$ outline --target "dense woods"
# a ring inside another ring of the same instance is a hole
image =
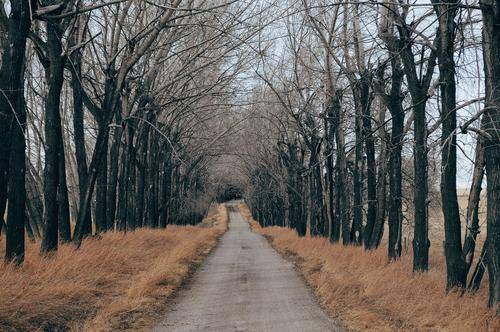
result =
[[[8,216],[0,225],[6,228],[6,261],[23,262],[25,233],[32,240],[41,239],[41,254],[56,251],[60,242],[73,242],[78,246],[84,238],[110,230],[129,231],[141,227],[164,227],[168,224],[195,224],[201,221],[216,194],[209,178],[208,165],[220,152],[220,148],[231,129],[224,119],[236,94],[234,85],[246,64],[246,43],[258,30],[244,29],[259,8],[248,3],[199,1],[69,1],[1,1],[1,78],[1,127],[1,216]]]
[[[83,239],[107,232],[130,232],[140,227],[159,228],[200,223],[213,202],[244,198],[259,225],[291,227],[301,236],[326,237],[331,241],[372,250],[386,247],[388,261],[398,260],[406,249],[413,254],[413,271],[425,273],[429,268],[429,251],[435,246],[445,256],[447,272],[444,290],[476,291],[486,275],[489,285],[488,306],[500,311],[500,2],[496,0],[407,1],[403,0],[363,1],[302,0],[298,1],[156,0],[13,0],[0,2],[0,226],[7,263],[22,265],[25,253],[25,238],[40,245],[40,255],[50,256],[62,242],[80,246]],[[442,211],[443,244],[431,239],[430,215],[438,208]]]
[[[272,51],[264,48],[256,72],[261,81],[254,86],[253,96],[267,102],[264,110],[255,107],[250,111],[253,117],[245,135],[252,136],[253,146],[247,148],[250,157],[243,157],[248,181],[246,196],[254,218],[263,226],[285,225],[296,230],[299,235],[323,236],[346,245],[364,246],[366,250],[373,250],[384,244],[389,260],[398,260],[405,247],[413,251],[413,271],[429,270],[429,252],[432,245],[445,255],[447,271],[446,289],[477,290],[488,265],[490,292],[489,305],[498,310],[499,251],[498,236],[498,185],[497,172],[499,151],[498,110],[498,40],[499,3],[494,1],[465,2],[415,1],[346,2],[303,0],[287,3],[285,18],[279,21],[282,43]],[[438,221],[443,229],[443,243],[430,241],[434,237],[430,215],[443,215]],[[460,207],[458,196],[464,197],[466,187],[468,196]]]

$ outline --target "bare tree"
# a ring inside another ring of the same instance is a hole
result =
[[[499,313],[500,307],[500,242],[499,205],[500,199],[499,195],[500,153],[499,135],[500,111],[500,56],[500,31],[497,23],[500,18],[500,4],[496,1],[480,1],[483,18],[483,49],[485,80],[485,109],[484,113],[485,121],[484,127],[485,141],[485,161],[487,180],[487,215],[488,269],[490,281],[489,306]]]
[[[32,17],[31,8],[35,8],[35,1],[10,1],[10,14],[8,15],[2,3],[0,10],[0,39],[2,43],[1,47],[0,92],[0,114],[1,118],[0,125],[1,154],[0,165],[0,215],[4,215],[6,202],[8,202],[7,228],[6,233],[6,261],[13,261],[17,263],[22,263],[24,258],[24,240],[26,192],[25,187],[25,130],[26,114],[24,96],[24,70],[26,43]]]

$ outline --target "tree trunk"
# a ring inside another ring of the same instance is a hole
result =
[[[388,223],[389,228],[388,251],[388,255],[390,260],[398,259],[401,255],[402,249],[402,223],[403,219],[402,208],[402,146],[404,135],[404,124],[405,114],[402,105],[403,97],[401,93],[401,87],[404,75],[399,58],[394,55],[391,61],[391,88],[387,105],[392,118],[391,123],[392,125],[390,143],[389,164],[388,174],[389,178],[389,200]]]
[[[11,131],[14,120],[13,113],[9,106],[10,100],[13,96],[8,96],[8,93],[0,94],[0,142],[3,142],[0,145],[0,235],[5,223],[4,218],[7,206],[8,186],[9,178],[8,174],[9,170],[9,166],[11,139]],[[15,91],[9,86],[11,82],[10,78],[12,74],[9,56],[10,56],[9,52],[3,51],[3,56],[0,63],[5,65],[1,67],[0,76],[0,91]],[[8,31],[3,31],[4,26],[0,25],[0,41],[2,50],[6,50],[9,46],[9,39],[4,37],[4,35],[8,35]]]
[[[309,186],[311,220],[310,229],[311,236],[318,236],[324,234],[324,214],[323,193],[321,175],[321,167],[318,158],[319,151],[321,144],[320,140],[314,137],[311,141],[309,167],[310,175]]]
[[[375,139],[372,131],[371,120],[371,98],[370,91],[371,79],[370,74],[366,71],[361,74],[359,82],[358,94],[356,97],[359,101],[361,109],[362,135],[366,149],[366,160],[367,170],[366,174],[367,180],[367,204],[366,225],[364,231],[363,237],[365,248],[370,249],[372,236],[377,216],[377,179],[375,157]]]
[[[164,148],[164,152],[160,155],[163,155],[162,166],[162,179],[161,183],[160,192],[161,202],[159,212],[159,226],[164,229],[168,223],[168,212],[170,203],[171,195],[171,178],[172,174],[170,159],[171,154],[169,149]]]
[[[103,147],[104,151],[101,160],[99,168],[97,172],[96,185],[96,199],[95,222],[95,228],[96,234],[106,231],[106,216],[108,177],[107,179],[108,167],[107,163],[108,161],[108,155],[107,151],[108,143],[108,139],[106,139],[104,143],[105,147]],[[101,118],[98,122],[98,131],[101,132],[108,131],[107,127],[107,123]]]
[[[469,197],[466,215],[466,231],[463,248],[463,255],[465,262],[465,274],[467,277],[473,262],[476,245],[476,239],[479,232],[479,217],[480,197],[482,188],[482,184],[484,176],[484,144],[483,139],[479,136],[476,146],[474,167],[473,176]]]
[[[61,55],[62,51],[61,37],[62,31],[58,23],[49,21],[47,23],[47,44],[49,64],[46,73],[49,89],[45,107],[45,141],[46,145],[45,154],[44,185],[44,229],[41,247],[41,252],[46,253],[57,250],[58,244],[58,233],[59,205],[57,200],[60,176],[59,171],[61,166],[60,161],[65,155],[61,155],[62,147],[62,133],[60,113],[60,99],[63,82],[64,60]]]
[[[78,177],[79,199],[79,206],[85,203],[84,198],[85,200],[86,185],[88,178],[87,157],[85,143],[84,122],[83,93],[81,83],[81,55],[78,50],[71,55],[71,63],[73,67],[71,79],[71,83],[73,104],[73,133]],[[92,223],[91,214],[87,213],[86,218],[82,225],[82,237],[85,237],[91,234],[92,230]],[[90,200],[87,205],[87,210],[90,211]],[[76,45],[76,41],[72,42]],[[78,213],[80,212],[78,208]]]
[[[378,122],[379,129],[378,129],[380,145],[379,164],[377,179],[377,191],[376,218],[370,240],[369,248],[378,248],[380,244],[383,235],[385,218],[386,216],[386,202],[387,180],[387,143],[389,140],[384,123],[385,123],[385,117],[386,109],[384,104],[380,110]]]
[[[324,202],[323,187],[321,163],[318,160],[314,169],[315,191],[316,202],[317,208],[317,221],[316,225],[317,229],[316,230],[317,234],[323,236],[327,235],[326,222],[325,223],[326,217],[325,205]],[[318,143],[318,150],[320,149],[322,143]],[[317,155],[319,154],[319,150],[317,153]]]
[[[336,170],[336,194],[337,200],[336,204],[337,208],[337,220],[339,220],[341,227],[343,245],[347,245],[351,243],[349,205],[349,196],[347,170],[347,164],[345,152],[345,139],[343,129],[342,91],[341,90],[336,90],[333,99],[335,101],[334,114],[334,120],[335,136],[337,147]]]
[[[475,268],[468,286],[468,290],[474,292],[478,291],[479,290],[482,279],[486,270],[486,266],[488,263],[488,256],[487,252],[488,248],[488,242],[486,241],[483,245],[483,247],[477,263]]]
[[[24,226],[26,215],[26,204],[25,171],[26,167],[25,144],[26,112],[24,98],[24,70],[26,42],[30,27],[31,15],[30,8],[36,8],[36,3],[24,0],[11,2],[11,13],[7,23],[1,22],[3,32],[8,32],[8,37],[0,39],[7,42],[9,47],[2,50],[2,65],[0,73],[1,89],[7,92],[0,94],[0,115],[7,119],[1,118],[1,132],[10,134],[10,144],[2,145],[1,155],[9,156],[8,167],[4,159],[2,175],[8,177],[7,184],[7,196],[8,206],[5,261],[20,264],[24,261]],[[2,49],[7,44],[2,43]]]
[[[110,150],[109,180],[107,188],[106,217],[106,230],[113,230],[115,226],[116,202],[116,198],[118,178],[118,171],[119,167],[118,164],[120,149],[122,132],[121,121],[122,123],[120,110],[118,110],[115,116],[116,126],[114,127],[113,140]]]
[[[289,227],[296,230],[299,236],[302,237],[306,235],[305,219],[303,217],[303,209],[302,180],[300,174],[299,174],[302,167],[302,162],[298,156],[299,149],[295,143],[287,143],[287,151],[282,153],[282,159],[287,171],[287,190]]]
[[[137,169],[135,160],[132,160],[131,165],[127,168],[128,180],[128,192],[126,196],[127,198],[126,224],[127,229],[133,230],[138,225],[136,215],[136,211],[137,211],[136,207],[137,203],[136,198],[134,194],[136,190]],[[134,152],[135,155],[135,149]]]
[[[157,199],[158,197],[157,192],[157,188],[156,177],[158,168],[157,161],[157,141],[155,138],[155,133],[153,130],[149,130],[148,150],[146,163],[147,165],[146,170],[146,185],[147,189],[146,194],[146,225],[152,228],[158,227],[158,218]],[[154,119],[151,119],[153,124]]]
[[[381,158],[378,172],[377,189],[377,203],[376,218],[373,230],[370,241],[370,248],[378,248],[381,242],[384,231],[384,225],[386,214],[386,194],[387,180],[386,161]],[[384,146],[381,152],[381,156],[386,157],[386,147]]]
[[[362,119],[363,106],[362,106],[360,101],[361,91],[360,82],[356,82],[355,88],[353,90],[355,98],[355,148],[355,158],[353,172],[353,219],[351,231],[351,242],[355,245],[362,245],[363,236],[362,232],[363,228],[363,185],[362,178],[363,166],[362,168],[363,160],[363,142]]]
[[[325,130],[326,146],[325,150],[326,166],[326,176],[325,180],[327,201],[327,219],[329,223],[328,232],[328,236],[331,241],[335,243],[340,240],[340,226],[339,221],[336,217],[335,212],[335,200],[334,161],[333,152],[334,154],[335,126],[334,120],[335,114],[340,106],[337,99],[336,101],[333,95],[329,102],[325,119]]]
[[[16,123],[12,126],[9,168],[8,193],[8,205],[5,260],[8,262],[13,262],[20,265],[24,260],[25,241],[24,236],[24,226],[26,219],[26,201],[25,178],[26,161],[25,154],[25,124],[26,116],[22,94],[23,92],[22,83],[16,86],[19,89],[21,96],[16,96],[16,100],[11,100],[15,111]]]
[[[0,145],[0,236],[3,227],[5,226],[5,222],[4,218],[7,204],[8,186],[8,179],[11,139],[11,131],[14,118],[12,110],[9,107],[10,99],[7,94],[0,94],[0,142],[3,142]],[[13,69],[11,65],[10,52],[5,52],[10,47],[9,42],[9,35],[8,26],[4,26],[0,24],[0,45],[2,53],[0,72],[0,91],[13,91],[10,86],[11,82],[10,78],[13,73],[10,69]]]
[[[456,0],[446,4],[441,4],[437,0],[433,0],[434,8],[439,19],[439,42],[437,46],[438,63],[440,75],[441,109],[442,128],[441,133],[442,154],[441,169],[441,196],[444,219],[445,239],[444,247],[447,270],[447,277],[446,290],[456,287],[466,287],[465,262],[462,255],[461,232],[461,226],[456,187],[456,161],[457,157],[456,146],[456,94],[454,48],[455,40],[455,24],[454,19],[458,8]]]
[[[90,213],[91,198],[93,193],[98,171],[101,167],[101,162],[107,152],[107,142],[109,134],[107,125],[103,130],[99,130],[97,136],[94,150],[91,163],[89,168],[90,172],[85,184],[81,190],[83,190],[83,196],[80,202],[78,217],[74,232],[73,241],[79,246],[82,240],[85,236],[85,223]]]
[[[147,150],[148,128],[143,125],[139,136],[137,145],[138,147],[138,172],[136,182],[136,191],[135,195],[136,199],[136,213],[135,211],[137,226],[141,227],[144,223],[145,217],[144,208],[145,186],[147,154]]]
[[[385,87],[379,88],[379,82],[383,82],[383,71],[378,73],[382,76],[377,77],[377,87],[391,115],[391,135],[388,148],[389,148],[388,174],[389,180],[388,223],[389,228],[388,247],[388,256],[391,261],[398,259],[401,255],[402,247],[401,243],[402,235],[402,223],[403,219],[402,208],[402,158],[401,154],[404,135],[404,124],[405,114],[402,104],[404,97],[401,92],[401,88],[404,76],[404,72],[401,63],[401,47],[395,34],[394,31],[399,14],[395,5],[391,2],[385,0],[379,28],[379,35],[384,41],[389,51],[391,71],[391,87],[388,96],[385,92]],[[406,61],[406,67],[408,67],[411,61]]]
[[[128,124],[125,129],[125,135],[126,147],[123,148],[120,158],[118,180],[118,199],[116,215],[116,229],[124,232],[127,228],[127,211],[130,207],[128,206],[129,186],[130,168],[132,164],[131,157],[133,154],[133,128]]]
[[[428,268],[428,256],[430,244],[428,238],[427,201],[427,167],[428,163],[427,158],[427,134],[425,108],[425,104],[421,101],[427,99],[422,96],[414,102],[414,133],[415,137],[414,150],[414,215],[413,266],[413,271],[426,271]]]
[[[33,233],[36,238],[41,238],[43,226],[43,203],[42,198],[43,196],[41,186],[41,180],[36,177],[34,167],[29,163],[27,163],[28,167],[26,173],[26,180],[27,204],[27,223],[30,223]]]
[[[134,139],[135,131],[133,127],[129,125],[127,131],[128,135],[127,142],[127,155],[128,161],[126,171],[126,181],[127,185],[126,189],[127,193],[125,198],[126,200],[126,227],[132,229],[133,229],[137,223],[136,215],[135,213],[137,204],[135,194],[134,196],[137,170],[136,164],[136,149],[133,144]]]
[[[7,206],[8,184],[9,157],[10,153],[12,116],[8,113],[3,113],[3,107],[1,105],[2,109],[0,112],[0,142],[3,142],[0,145],[0,234],[1,236],[2,229],[5,225],[5,221],[4,218]],[[4,103],[4,105],[8,105],[3,99],[0,95],[0,103]],[[1,91],[5,91],[4,87],[0,87]]]
[[[57,196],[58,198],[58,226],[59,236],[60,240],[64,243],[71,241],[70,216],[70,212],[68,194],[68,190],[66,178],[66,169],[65,160],[64,145],[61,139],[60,144],[59,174],[59,183]]]
[[[500,312],[500,138],[500,131],[499,127],[500,121],[500,24],[500,2],[491,0],[481,0],[480,3],[483,16],[483,51],[485,78],[485,104],[486,110],[483,116],[485,120],[484,132],[486,133],[484,153],[487,181],[487,216],[488,268],[490,285],[489,290],[489,306],[498,313]]]
[[[402,206],[402,146],[404,122],[405,116],[401,104],[401,99],[400,98],[389,108],[392,118],[392,127],[390,143],[389,170],[388,169],[389,179],[389,200],[388,223],[389,227],[388,254],[390,260],[398,259],[401,255],[402,249],[402,223],[403,219]]]
[[[413,250],[413,271],[424,271],[428,270],[428,256],[430,244],[428,237],[427,194],[428,192],[427,173],[428,162],[427,155],[427,134],[426,109],[426,103],[428,99],[428,92],[436,61],[436,52],[432,49],[428,60],[426,72],[419,77],[416,69],[414,55],[412,49],[413,42],[410,33],[410,28],[406,25],[398,25],[400,37],[399,46],[402,61],[406,75],[409,89],[412,99],[412,106],[414,113],[414,150],[413,154],[414,170],[414,227]]]

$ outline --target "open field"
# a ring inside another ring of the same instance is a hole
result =
[[[207,255],[227,228],[228,216],[225,205],[218,205],[212,209],[202,224],[198,226],[169,226],[165,229],[142,229],[124,234],[111,232],[103,234],[101,239],[86,239],[79,250],[70,245],[63,245],[53,258],[45,258],[38,255],[39,243],[28,243],[26,261],[22,267],[0,266],[0,331],[67,330],[105,331],[120,329],[137,330],[151,326],[168,305],[169,299],[190,273]]]
[[[445,279],[445,264],[443,255],[432,255],[429,272],[422,274],[412,274],[412,257],[407,253],[397,262],[389,264],[387,260],[387,250],[384,246],[378,250],[367,252],[362,248],[349,246],[334,245],[324,238],[298,237],[295,231],[285,228],[275,227],[261,228],[257,222],[253,221],[246,205],[240,204],[239,209],[251,223],[254,231],[265,236],[280,253],[293,261],[315,293],[319,301],[332,316],[355,330],[434,330],[457,331],[500,331],[500,318],[486,308],[487,294],[486,279],[476,295],[467,294],[461,297],[455,293],[446,295],[444,291]]]
[[[442,210],[440,206],[440,202],[434,202],[429,209],[429,238],[431,245],[429,253],[431,257],[444,255],[443,249],[444,235],[444,223]],[[477,242],[475,249],[475,259],[480,254],[483,244],[486,238],[486,201],[485,190],[483,189],[481,196],[479,215],[479,233],[476,240]],[[414,225],[413,225],[411,213],[406,212],[403,222],[403,250],[407,252],[411,251],[411,242],[413,238],[413,233]],[[465,236],[466,228],[465,222],[466,216],[466,212],[468,201],[469,189],[457,189],[459,207],[460,211],[462,231],[462,244]],[[384,231],[382,241],[385,244],[388,240],[388,227],[387,222],[384,225]],[[403,211],[409,210],[405,205]]]

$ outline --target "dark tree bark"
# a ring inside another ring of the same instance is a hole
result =
[[[127,169],[128,183],[127,203],[126,220],[126,225],[127,229],[132,229],[132,230],[136,227],[137,223],[136,212],[136,204],[137,206],[136,197],[132,194],[135,192],[136,188],[137,168],[135,158],[136,150],[134,147],[134,155],[130,157],[131,162]]]
[[[163,156],[162,160],[161,169],[161,180],[160,195],[161,201],[159,209],[159,226],[164,229],[168,223],[168,212],[170,204],[171,194],[171,181],[172,173],[171,162],[170,160],[171,156],[170,149],[166,148],[163,148],[164,151],[161,155]]]
[[[98,171],[101,165],[101,161],[105,153],[106,155],[107,149],[108,132],[107,125],[105,131],[99,131],[96,140],[96,144],[89,169],[89,174],[86,182],[84,186],[79,189],[83,190],[82,198],[80,201],[79,211],[74,233],[73,240],[77,245],[80,245],[82,240],[85,236],[86,221],[90,212],[90,208],[91,198],[93,193]]]
[[[297,229],[298,235],[302,237],[306,236],[307,228],[307,215],[306,188],[307,184],[304,176],[303,175],[305,171],[305,167],[301,166],[298,170],[296,175],[297,193],[301,193],[300,202],[300,210],[298,207],[297,211],[299,214],[297,222]],[[303,154],[304,152],[302,149],[301,165],[305,164],[304,163],[304,158]]]
[[[398,259],[401,255],[402,249],[402,223],[403,219],[402,206],[402,147],[405,114],[402,105],[403,98],[401,92],[401,88],[403,77],[403,72],[401,68],[399,60],[394,57],[391,61],[392,72],[391,77],[392,81],[391,86],[391,91],[389,97],[388,108],[392,117],[391,122],[392,126],[390,142],[389,165],[388,173],[389,179],[389,200],[388,223],[389,227],[388,254],[390,260]]]
[[[139,135],[137,144],[138,148],[138,157],[137,155],[138,163],[138,172],[136,182],[136,190],[135,194],[136,200],[136,210],[135,214],[136,216],[137,226],[141,226],[144,225],[145,215],[144,211],[146,173],[147,152],[147,148],[148,134],[149,130],[143,123],[141,131]]]
[[[384,7],[387,13],[381,17],[381,23],[379,26],[379,34],[389,50],[391,71],[391,84],[388,95],[385,91],[385,87],[382,82],[384,68],[379,66],[377,79],[374,85],[389,111],[391,115],[391,137],[388,145],[389,151],[388,172],[389,182],[388,219],[389,232],[388,241],[388,256],[391,261],[398,259],[401,255],[402,247],[402,223],[403,219],[402,208],[402,145],[404,137],[404,124],[405,114],[402,104],[404,97],[401,90],[404,74],[401,64],[400,49],[400,44],[394,33],[395,24],[400,18],[397,9],[393,7]]]
[[[299,149],[296,143],[286,143],[286,150],[281,152],[281,159],[287,171],[287,190],[289,227],[296,230],[299,236],[302,237],[306,235],[306,220],[304,217],[303,188],[302,179],[300,173],[303,167],[302,161],[299,157]]]
[[[476,245],[476,239],[479,232],[479,217],[480,197],[482,188],[482,184],[484,176],[484,145],[482,137],[479,137],[476,146],[473,178],[471,186],[466,214],[466,231],[463,248],[463,255],[465,262],[465,274],[467,277],[473,262]]]
[[[124,150],[120,157],[120,161],[118,179],[118,198],[116,214],[116,229],[120,231],[125,231],[127,228],[126,222],[127,220],[128,198],[128,168],[128,158],[127,154]]]
[[[21,96],[16,96],[16,100],[10,100],[15,110],[16,124],[12,126],[9,168],[8,177],[9,175],[8,186],[8,208],[6,235],[6,243],[5,260],[8,262],[13,262],[20,265],[24,260],[25,242],[24,233],[26,218],[26,201],[25,178],[26,161],[25,154],[25,124],[26,116],[24,103],[22,95],[23,91],[22,83],[16,85],[20,92]],[[24,58],[24,53],[19,57]]]
[[[8,188],[8,179],[11,139],[11,131],[14,118],[13,116],[13,111],[9,109],[9,105],[11,97],[7,97],[3,94],[0,94],[0,142],[3,142],[0,145],[0,235],[5,223],[4,218],[7,204]],[[10,52],[2,52],[3,55],[1,60],[3,65],[0,69],[0,91],[11,91],[9,85],[11,82],[10,78],[13,73],[10,72],[11,66]],[[7,50],[9,47],[8,26],[4,26],[0,24],[0,46],[3,50]]]
[[[26,43],[31,21],[30,8],[36,8],[36,2],[25,1],[10,1],[10,15],[8,19],[4,16],[0,21],[1,33],[8,35],[2,37],[2,66],[0,72],[0,87],[5,93],[0,94],[0,132],[2,136],[9,135],[10,139],[6,140],[7,145],[2,144],[0,154],[4,159],[8,156],[8,167],[6,160],[2,159],[1,167],[2,177],[9,177],[0,182],[4,186],[7,181],[7,194],[8,206],[5,261],[20,264],[24,261],[24,225],[26,216],[25,161],[25,138],[26,114],[24,98],[24,70]],[[0,205],[5,205],[5,197]],[[4,210],[3,206],[0,210]]]
[[[428,269],[428,256],[430,243],[428,237],[427,195],[428,191],[427,176],[427,169],[428,163],[427,159],[426,130],[425,107],[421,106],[414,107],[415,114],[414,125],[415,138],[414,149],[414,227],[413,252],[414,254],[413,267],[414,271],[424,271]],[[422,100],[427,98],[420,94],[417,98],[419,105],[423,104]]]
[[[489,118],[486,129],[492,139],[485,142],[486,175],[487,175],[487,236],[489,245],[488,248],[488,267],[490,282],[490,290],[489,305],[500,313],[500,147],[499,138],[500,132],[499,128],[500,120],[500,91],[498,82],[500,77],[500,65],[496,65],[496,102],[494,107],[484,115]],[[496,55],[500,56],[500,46],[497,46]],[[496,43],[500,45],[500,38],[497,38]],[[497,33],[499,33],[497,23]]]
[[[158,227],[158,205],[157,201],[158,197],[157,186],[157,173],[158,169],[157,156],[157,140],[155,136],[156,133],[151,129],[149,132],[147,159],[146,178],[146,185],[147,189],[146,194],[146,211],[145,215],[146,221],[146,225],[152,228]]]
[[[310,229],[311,236],[317,236],[324,235],[325,231],[325,217],[323,199],[323,191],[321,175],[321,166],[318,157],[321,146],[321,140],[314,136],[309,145],[310,154],[309,167],[310,175],[309,186],[311,222]]]
[[[318,235],[327,236],[326,211],[325,201],[324,203],[322,172],[321,164],[318,159],[317,165],[314,170],[315,176],[314,175],[315,183],[315,196],[317,200],[316,203],[318,207],[317,214],[317,223],[316,223]],[[320,148],[322,143],[319,143],[318,151]],[[279,196],[276,198],[279,199]],[[319,156],[319,150],[318,153]]]
[[[116,215],[116,226],[117,230],[124,231],[127,229],[127,211],[131,209],[133,210],[133,207],[129,206],[129,195],[132,196],[132,191],[129,192],[130,185],[129,181],[134,181],[135,179],[131,178],[131,169],[133,166],[134,150],[133,143],[134,133],[133,124],[129,124],[125,121],[125,137],[126,147],[123,148],[120,158],[118,180],[118,199]]]
[[[118,175],[118,163],[120,150],[122,131],[122,124],[121,113],[119,109],[115,116],[116,125],[114,127],[113,137],[113,141],[110,149],[109,174],[109,179],[107,188],[106,217],[106,230],[113,230],[115,226],[116,202],[117,191]]]
[[[61,162],[61,158],[64,158],[62,145],[62,132],[60,112],[60,99],[63,82],[64,64],[65,59],[62,55],[62,40],[61,42],[62,30],[60,24],[57,19],[47,21],[47,53],[46,55],[48,62],[46,69],[47,84],[49,89],[45,105],[45,126],[44,124],[46,146],[45,151],[44,186],[44,213],[43,217],[44,229],[41,247],[41,253],[47,253],[58,249],[58,228],[59,215],[58,192],[60,181],[60,168],[65,164]]]
[[[178,209],[179,211],[179,199],[181,195],[179,180],[180,176],[180,165],[178,160],[176,160],[173,167],[172,186],[173,190],[172,197],[173,197],[170,211],[169,212],[169,220],[171,220],[173,224],[178,224],[179,220]],[[261,206],[261,204],[258,205]],[[262,213],[262,211],[259,212]]]
[[[351,231],[351,240],[354,245],[362,245],[364,237],[367,236],[368,246],[376,216],[376,177],[374,140],[371,131],[371,121],[370,116],[371,98],[370,91],[371,77],[370,73],[365,70],[360,74],[361,78],[357,79],[351,78],[351,82],[355,108],[355,157],[353,171],[353,189],[354,193],[353,202],[353,219]],[[366,149],[368,168],[367,180],[368,186],[368,207],[367,224],[365,230],[363,228],[363,195],[364,145]]]
[[[71,241],[70,216],[70,211],[68,194],[68,190],[66,178],[66,171],[65,160],[64,145],[62,139],[60,142],[60,146],[59,175],[59,183],[57,196],[58,202],[58,226],[59,236],[60,240],[64,243]]]
[[[0,142],[2,142],[0,149],[0,236],[5,224],[4,216],[6,211],[8,191],[8,179],[9,161],[11,138],[10,132],[11,132],[12,119],[11,114],[7,113],[3,113],[4,109],[1,105],[2,109],[0,113]],[[6,104],[2,99],[4,99],[3,96],[0,96],[0,102]],[[1,91],[5,91],[3,87],[0,87]]]
[[[483,115],[485,121],[484,128],[485,139],[484,144],[484,151],[487,182],[487,242],[488,268],[490,285],[489,290],[489,306],[498,313],[500,309],[500,138],[500,40],[500,0],[481,0],[480,4],[483,16],[483,51],[485,78],[485,106],[486,110]]]
[[[380,146],[379,165],[377,175],[377,191],[376,195],[377,199],[376,210],[376,218],[370,240],[369,248],[378,248],[381,242],[384,230],[384,225],[386,214],[387,168],[387,144],[385,143],[389,141],[384,125],[379,130],[381,131],[380,140]],[[379,124],[385,120],[385,108],[381,113]]]
[[[428,235],[427,195],[428,191],[427,174],[428,161],[427,154],[427,138],[426,103],[428,99],[427,92],[431,82],[436,62],[436,52],[431,49],[427,65],[426,73],[420,77],[417,74],[414,56],[412,49],[413,42],[410,33],[410,28],[403,22],[399,22],[398,29],[400,36],[399,46],[398,48],[401,52],[401,57],[412,101],[412,106],[414,114],[414,185],[414,228],[413,251],[413,271],[424,271],[428,270],[428,258],[430,243]],[[435,40],[436,45],[439,40],[438,36]]]
[[[363,108],[359,99],[361,92],[360,82],[356,82],[355,87],[353,90],[355,98],[355,157],[352,175],[353,179],[353,218],[351,230],[351,242],[355,245],[362,245],[363,237],[363,184],[362,180],[363,164],[363,144],[362,117]]]
[[[372,132],[372,128],[371,123],[372,119],[371,114],[371,103],[372,99],[370,90],[371,84],[371,74],[367,71],[361,74],[359,92],[355,99],[359,98],[362,109],[361,117],[362,123],[362,135],[366,151],[366,160],[367,170],[366,174],[367,190],[367,204],[366,225],[364,229],[363,237],[365,248],[370,249],[371,247],[371,241],[377,217],[377,175],[375,157],[375,138]]]
[[[108,155],[107,151],[108,145],[108,138],[103,143],[103,149],[104,151],[101,158],[99,167],[97,171],[96,186],[96,199],[95,222],[95,228],[96,234],[102,233],[107,230],[106,223],[106,215],[108,180],[107,174],[108,170]],[[98,132],[105,132],[109,131],[106,120],[105,122],[101,117],[98,122]]]
[[[6,51],[11,48],[10,43],[11,36],[9,30],[11,26],[8,23],[8,21],[0,20],[0,46],[1,50],[0,75],[0,90],[5,92],[5,94],[0,94],[0,142],[3,142],[0,145],[0,235],[5,223],[4,218],[7,206],[8,186],[8,179],[11,139],[11,131],[14,119],[14,111],[9,107],[10,101],[14,96],[7,94],[11,91],[14,91],[11,86],[12,82],[11,77],[14,75],[19,75],[19,73],[14,73],[13,70],[17,69],[21,70],[23,68],[13,68],[12,63],[12,53]],[[11,19],[19,19],[19,13]]]
[[[488,241],[486,241],[483,245],[478,261],[475,268],[468,286],[468,290],[474,292],[478,291],[479,290],[482,279],[486,270],[486,267],[488,263],[488,257],[487,253],[488,247]]]
[[[129,124],[127,132],[128,135],[127,140],[127,148],[128,152],[127,155],[128,161],[126,171],[126,181],[127,187],[125,188],[127,192],[125,197],[126,201],[124,202],[127,208],[125,212],[126,218],[125,224],[127,228],[131,227],[133,229],[136,224],[136,216],[135,212],[137,203],[133,194],[135,191],[135,184],[137,171],[136,162],[136,148],[133,143],[134,139],[135,131],[131,124],[130,126]]]
[[[88,175],[87,159],[85,143],[84,122],[83,92],[81,84],[82,71],[81,54],[79,49],[71,54],[70,58],[71,72],[71,82],[73,105],[73,131],[76,163],[77,165],[79,196],[79,206],[85,203],[84,200]],[[92,225],[91,214],[87,212],[87,216],[82,225],[82,236],[85,237],[92,233]],[[79,25],[74,27],[74,31],[70,38],[70,48],[78,44],[80,34],[83,29]],[[90,211],[90,200],[86,208]],[[81,21],[77,20],[77,24]]]
[[[43,195],[41,185],[42,187],[42,180],[36,175],[34,167],[31,163],[27,162],[26,181],[26,190],[27,194],[26,198],[27,202],[27,221],[31,226],[34,236],[39,239],[41,238],[43,226],[43,203],[42,199]]]
[[[332,96],[330,99],[326,114],[325,121],[326,149],[325,148],[326,164],[326,183],[328,204],[327,205],[327,212],[329,223],[329,237],[331,241],[335,243],[340,240],[340,220],[336,214],[335,189],[336,184],[334,180],[334,174],[335,170],[334,166],[334,157],[335,131],[336,131],[334,118],[336,112],[339,112],[340,104],[338,98],[334,98],[337,96]]]
[[[332,227],[330,235],[331,241],[336,242],[340,241],[341,231],[341,227],[345,229],[345,233],[349,227],[347,211],[343,211],[348,208],[346,207],[347,200],[345,190],[342,184],[345,183],[343,179],[346,173],[340,169],[345,163],[345,156],[340,156],[341,147],[343,147],[343,141],[338,140],[344,136],[338,134],[343,129],[339,128],[340,122],[340,116],[342,111],[341,106],[341,92],[337,89],[331,98],[331,103],[327,113],[328,121],[328,128],[329,138],[327,144],[331,144],[329,155],[327,161],[328,165],[330,165],[331,171],[329,182],[329,193],[331,206],[330,207],[332,219]],[[337,140],[337,160],[335,169],[333,164],[334,160],[333,154],[334,140]]]
[[[441,138],[442,150],[441,173],[441,192],[442,208],[444,217],[445,239],[444,247],[447,270],[447,278],[446,289],[466,286],[465,262],[462,254],[461,233],[461,226],[456,186],[456,161],[457,157],[456,146],[456,135],[455,131],[457,126],[456,115],[456,91],[454,54],[455,34],[456,29],[454,20],[457,10],[458,0],[450,1],[446,4],[442,4],[437,0],[433,0],[434,8],[439,20],[439,40],[437,46],[437,53],[440,76],[441,106],[441,119],[442,123]]]
[[[351,229],[350,224],[349,192],[347,168],[347,163],[345,151],[345,140],[342,126],[343,122],[342,97],[342,90],[336,90],[333,98],[335,107],[333,109],[335,110],[333,119],[335,131],[335,136],[337,149],[336,168],[336,198],[337,214],[336,218],[339,220],[341,227],[341,232],[343,245],[349,245],[351,242],[351,237],[350,233]]]

